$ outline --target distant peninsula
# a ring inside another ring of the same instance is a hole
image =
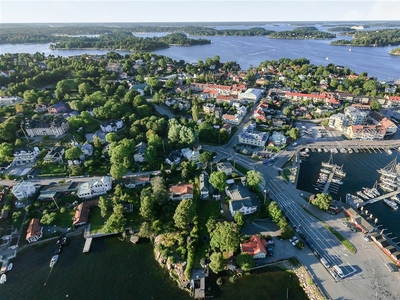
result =
[[[333,45],[359,46],[379,46],[400,45],[400,29],[381,29],[383,30],[378,30],[358,31],[354,33],[352,40],[344,40],[344,39],[332,41],[330,44]]]

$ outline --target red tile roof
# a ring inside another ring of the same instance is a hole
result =
[[[241,244],[241,246],[242,252],[247,253],[253,256],[261,252],[266,253],[267,253],[266,249],[265,248],[266,243],[265,240],[260,238],[259,236],[253,235],[248,242],[244,243]]]
[[[28,240],[30,237],[39,236],[41,235],[40,226],[40,221],[38,218],[34,218],[33,220],[32,218],[28,226],[27,230],[26,239]]]
[[[193,195],[193,184],[189,183],[181,183],[179,184],[170,186],[169,190],[170,194],[178,195],[182,195],[189,194]]]

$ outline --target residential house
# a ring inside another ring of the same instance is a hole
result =
[[[57,137],[64,134],[68,132],[69,128],[69,124],[67,120],[66,120],[60,116],[49,119],[47,118],[38,118],[25,122],[25,130],[27,135],[31,137],[38,136],[48,135]]]
[[[221,129],[227,130],[226,131],[230,134],[231,134],[232,128],[233,127],[229,124],[225,123],[226,124],[223,124]]]
[[[209,103],[205,103],[203,106],[203,111],[208,114],[211,114],[215,112],[215,106],[216,108],[215,104]]]
[[[12,194],[16,197],[18,201],[23,201],[21,200],[26,199],[31,196],[36,192],[36,189],[32,182],[28,181],[23,181],[18,183],[12,187]]]
[[[170,185],[169,188],[169,199],[172,200],[180,200],[193,199],[193,184],[189,183],[180,183],[176,185]]]
[[[375,125],[379,125],[384,127],[386,131],[385,135],[388,136],[393,136],[397,131],[397,125],[393,122],[381,114],[375,111],[371,111],[368,117],[368,120],[372,122]]]
[[[26,164],[35,162],[36,159],[39,153],[39,149],[38,147],[34,147],[30,149],[21,149],[15,150],[13,154],[14,158],[11,164],[13,166],[25,165]]]
[[[65,149],[61,146],[59,146],[51,148],[43,159],[44,162],[49,163],[58,163],[62,162],[64,153],[65,153]]]
[[[256,128],[256,124],[252,122],[248,122],[244,127],[242,131],[238,136],[239,142],[240,143],[258,146],[264,147],[268,139],[269,133],[265,132],[256,131],[255,128]]]
[[[192,161],[197,161],[200,154],[198,150],[193,150],[188,148],[184,148],[182,149],[181,150],[182,156],[186,158],[187,160]]]
[[[122,120],[120,119],[118,120],[111,120],[105,123],[100,125],[101,130],[104,132],[115,132],[122,128],[124,124]]]
[[[19,96],[0,96],[0,107],[8,106],[12,106],[23,102],[23,98]]]
[[[286,144],[287,142],[287,138],[280,132],[273,132],[273,133],[270,138],[272,143],[276,146],[282,146]]]
[[[200,174],[199,178],[199,182],[200,198],[203,200],[208,200],[210,195],[210,191],[209,176],[207,172],[205,171],[204,171]]]
[[[217,164],[217,170],[223,172],[228,176],[232,174],[235,170],[235,169],[230,162],[220,162],[218,163]]]
[[[233,217],[238,211],[239,211],[246,215],[254,213],[257,209],[257,206],[253,204],[249,191],[246,187],[241,184],[235,184],[227,187],[226,189],[226,193],[230,199],[229,204],[229,209]]]
[[[118,73],[121,72],[122,68],[122,64],[120,63],[109,62],[106,66],[105,69],[108,71],[114,72]]]
[[[240,248],[242,253],[246,253],[250,255],[255,259],[265,258],[267,256],[266,243],[265,239],[263,239],[256,235],[253,235],[250,239],[249,241],[240,244]]]
[[[93,149],[94,151],[93,145],[89,143],[86,141],[81,147],[80,145],[83,154],[86,156],[92,156],[93,154]]]
[[[219,107],[215,107],[215,113],[214,111],[215,118],[219,119],[222,118],[223,114],[223,109]]]
[[[61,101],[47,108],[48,112],[48,113],[55,114],[64,113],[68,111],[69,110],[69,106],[65,103]]]
[[[125,187],[130,188],[135,188],[139,186],[143,186],[149,183],[150,183],[150,175],[135,175],[133,176],[129,176],[125,177],[122,179],[122,183]]]
[[[346,130],[346,134],[350,139],[371,140],[383,140],[384,137],[386,133],[386,129],[382,126],[376,125],[355,125],[351,126],[348,126]]]
[[[390,108],[396,107],[400,107],[400,96],[388,96],[387,99],[386,106]]]
[[[38,241],[43,235],[43,229],[40,225],[40,220],[37,218],[33,218],[35,219],[31,219],[31,220],[29,223],[26,234],[26,240],[28,243],[32,243]]]
[[[78,205],[76,209],[75,214],[72,220],[72,225],[75,227],[87,224],[89,218],[90,212],[91,207],[95,206],[99,206],[98,205],[99,200],[95,199],[97,200],[85,201]]]
[[[180,164],[182,155],[180,151],[178,150],[174,150],[174,152],[173,150],[165,161],[167,161],[165,162],[171,165],[173,164],[177,165]]]
[[[230,95],[229,96],[223,95],[217,95],[216,98],[216,102],[219,103],[226,103],[230,106],[231,106],[234,100],[234,97]]]
[[[91,180],[87,182],[86,182],[79,185],[77,194],[79,198],[87,199],[107,193],[107,191],[111,190],[112,186],[112,178],[109,176],[104,176],[100,178],[94,178]]]
[[[105,137],[106,133],[100,130],[99,130],[94,133],[91,133],[85,134],[85,137],[88,142],[93,143],[95,138],[97,138],[101,141],[100,142],[104,143],[106,142]]]
[[[135,150],[134,157],[135,162],[144,162],[145,160],[145,155],[147,148],[147,143],[143,142],[140,142],[139,144],[135,146]]]

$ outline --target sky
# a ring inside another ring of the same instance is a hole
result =
[[[0,23],[63,23],[86,22],[134,22],[138,23],[145,22],[244,22],[307,21],[400,21],[400,0],[338,0],[334,1],[326,0],[252,0],[248,1],[230,0],[221,0],[217,1],[211,0],[160,0],[156,1],[150,0],[118,0],[114,1],[82,0],[57,1],[35,0],[0,0]]]

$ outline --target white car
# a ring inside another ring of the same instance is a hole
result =
[[[291,145],[296,146],[297,146],[297,143],[295,142]]]
[[[293,236],[293,237],[289,239],[290,244],[291,243],[295,241],[296,239],[297,241],[297,237],[295,236]]]
[[[296,240],[291,243],[293,244],[291,245],[296,246],[299,241],[297,238]]]

